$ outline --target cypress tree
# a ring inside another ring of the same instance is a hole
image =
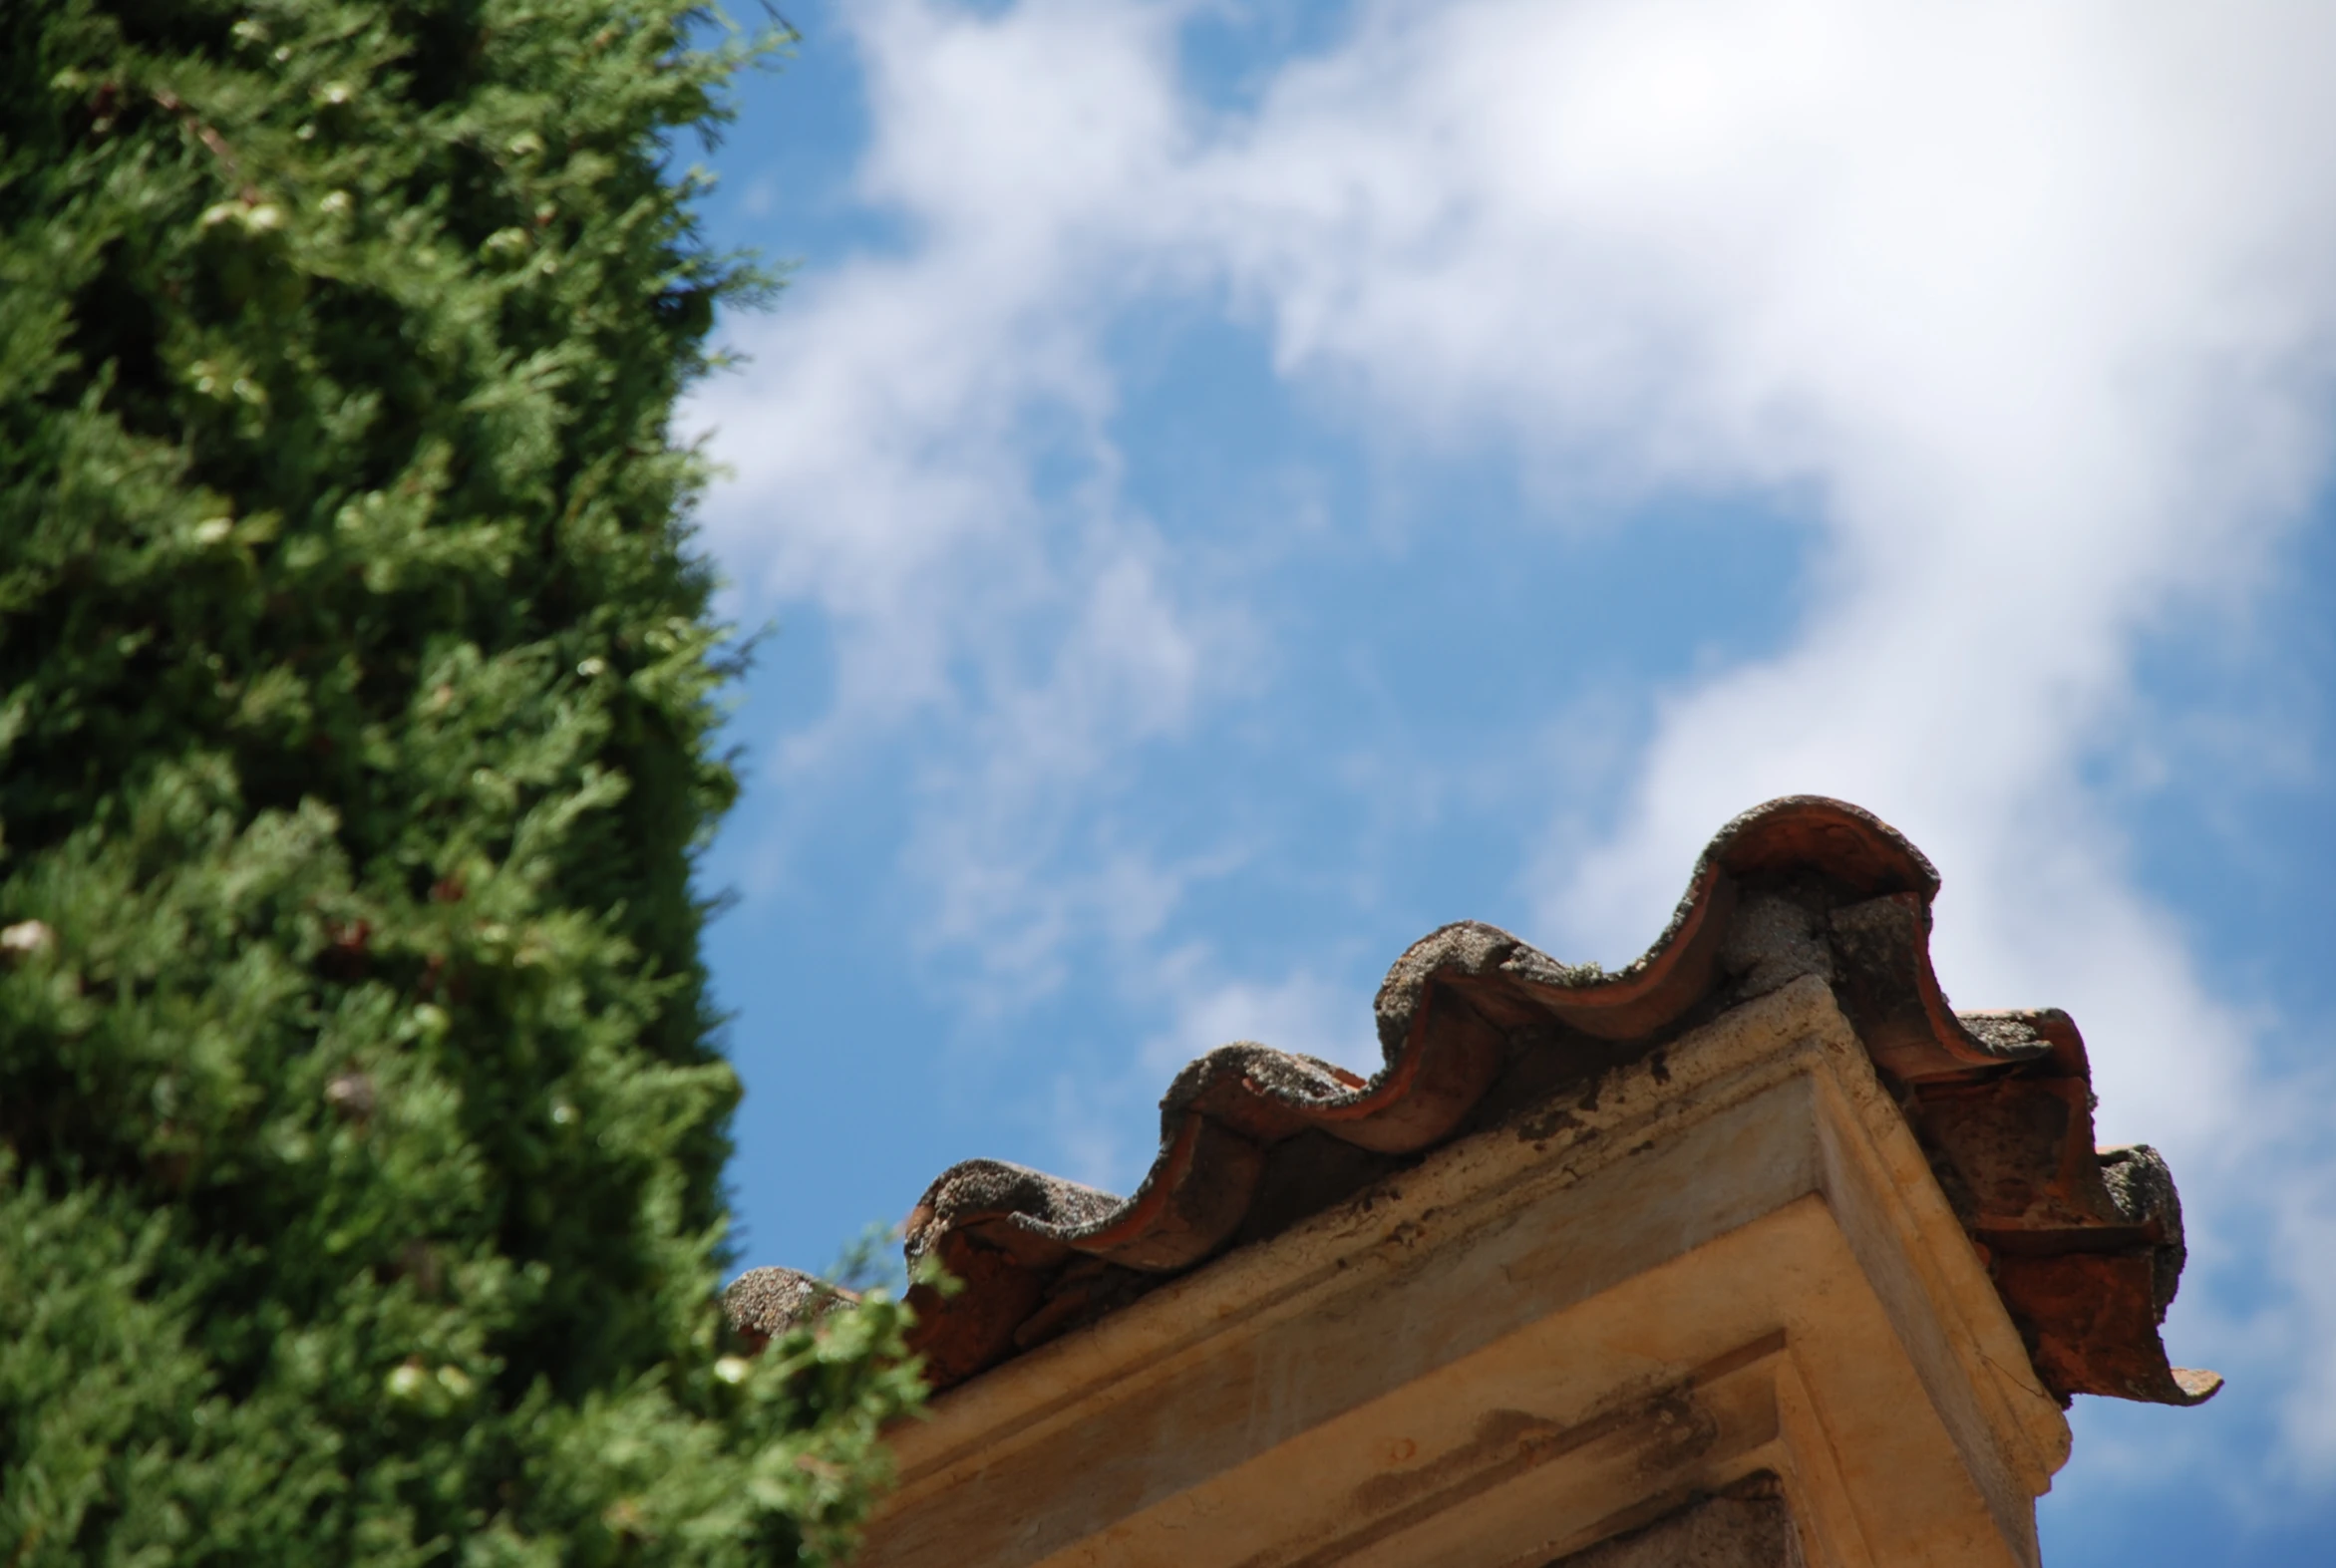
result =
[[[725,664],[685,522],[705,470],[668,432],[676,394],[703,370],[714,305],[761,285],[697,234],[679,143],[720,120],[725,83],[779,40],[727,41],[683,0],[21,0],[0,8],[0,1563],[822,1562],[840,1552],[883,1467],[874,1427],[915,1399],[897,1308],[879,1297],[746,1359],[715,1308],[733,1075],[714,1048],[690,864],[736,785],[709,746]]]

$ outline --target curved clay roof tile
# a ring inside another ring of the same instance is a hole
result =
[[[1886,1080],[1893,1082],[1945,1191],[1980,1249],[2047,1388],[2173,1404],[2197,1404],[2220,1380],[2169,1368],[2157,1331],[2182,1267],[2179,1209],[2165,1163],[2150,1149],[2093,1150],[2088,1061],[2073,1023],[2057,1011],[1957,1015],[1948,1008],[1927,955],[1931,904],[1940,882],[1929,861],[1892,828],[1859,808],[1818,796],[1774,800],[1728,822],[1700,856],[1669,925],[1642,957],[1618,971],[1562,964],[1488,924],[1450,924],[1416,943],[1393,966],[1374,1004],[1385,1066],[1368,1082],[1330,1064],[1248,1043],[1223,1047],[1186,1066],[1163,1099],[1162,1149],[1137,1193],[1125,1199],[999,1161],[970,1161],[942,1173],[907,1221],[910,1260],[933,1257],[964,1283],[955,1296],[912,1290],[928,1380],[942,1389],[1135,1298],[1228,1246],[1264,1237],[1358,1190],[1446,1140],[1525,1107],[1541,1093],[1647,1055],[1680,1030],[1806,973],[1823,974]]]

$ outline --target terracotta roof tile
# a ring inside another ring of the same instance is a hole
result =
[[[1449,1139],[1527,1113],[1738,1004],[1811,973],[1825,978],[1891,1088],[2024,1337],[2042,1382],[2064,1401],[2079,1392],[2186,1406],[2211,1396],[2219,1379],[2169,1368],[2157,1334],[2184,1259],[2177,1197],[2163,1159],[2146,1147],[2095,1151],[2088,1061],[2074,1022],[2058,1011],[1953,1013],[1937,985],[1926,946],[1938,875],[1920,852],[1879,819],[1839,801],[1804,796],[1774,800],[1727,823],[1703,853],[1667,929],[1643,957],[1617,972],[1560,963],[1491,926],[1465,921],[1430,934],[1396,961],[1375,1002],[1385,1067],[1367,1082],[1334,1065],[1245,1043],[1219,1048],[1184,1068],[1162,1099],[1162,1148],[1137,1193],[1124,1199],[1022,1167],[981,1159],[951,1167],[927,1190],[905,1226],[910,1260],[933,1257],[965,1284],[954,1297],[915,1288],[916,1344],[934,1388],[946,1388],[1120,1306],[1230,1247],[1265,1238],[1395,1172]]]

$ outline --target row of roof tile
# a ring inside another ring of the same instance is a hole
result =
[[[1495,927],[1463,921],[1416,942],[1393,966],[1375,1004],[1385,1067],[1367,1082],[1336,1065],[1247,1043],[1224,1046],[1185,1067],[1163,1098],[1161,1150],[1139,1189],[1126,1199],[1002,1161],[969,1160],[941,1174],[906,1223],[909,1260],[935,1259],[963,1285],[954,1295],[914,1286],[914,1345],[941,1390],[1120,1307],[1225,1250],[1265,1238],[1403,1169],[1450,1139],[1533,1113],[1738,1004],[1811,973],[1826,979],[1897,1099],[2026,1342],[2040,1380],[2064,1401],[2078,1392],[2185,1406],[2210,1397],[2219,1379],[2169,1368],[2158,1332],[2184,1260],[2178,1200],[2165,1164],[2150,1148],[2094,1149],[2089,1065],[2076,1025],[2059,1011],[1953,1013],[1927,956],[1936,870],[1905,838],[1868,813],[1835,800],[1802,795],[1769,802],[1727,824],[1702,853],[1670,924],[1644,956],[1620,971],[1561,964]],[[731,1288],[732,1321],[759,1340],[826,1299],[789,1270],[754,1270]]]

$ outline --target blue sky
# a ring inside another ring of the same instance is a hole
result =
[[[709,944],[747,1096],[733,1170],[745,1260],[821,1268],[959,1157],[1005,1156],[1126,1191],[1150,1157],[1157,1094],[1190,1055],[1242,1037],[1373,1067],[1369,998],[1397,952],[1447,919],[1491,919],[1566,959],[1625,960],[1652,938],[1702,842],[1733,811],[1784,791],[1842,794],[1893,820],[1942,867],[1936,959],[1959,1004],[2067,1006],[2094,1048],[2104,1138],[2159,1143],[2182,1180],[2194,1252],[2168,1334],[2177,1361],[2224,1370],[2231,1390],[2194,1413],[2079,1402],[2077,1455],[2043,1509],[2053,1563],[2293,1563],[2336,1548],[2336,989],[2324,890],[2334,881],[2336,188],[2326,177],[2336,11],[2235,0],[2213,7],[1786,0],[1307,5],[864,0],[788,10],[805,41],[789,69],[748,83],[707,215],[713,236],[798,263],[778,307],[722,326],[748,364],[702,388],[685,415],[730,470],[702,517],[741,624],[772,627],[732,725],[749,785],[704,874],[736,897]]]

